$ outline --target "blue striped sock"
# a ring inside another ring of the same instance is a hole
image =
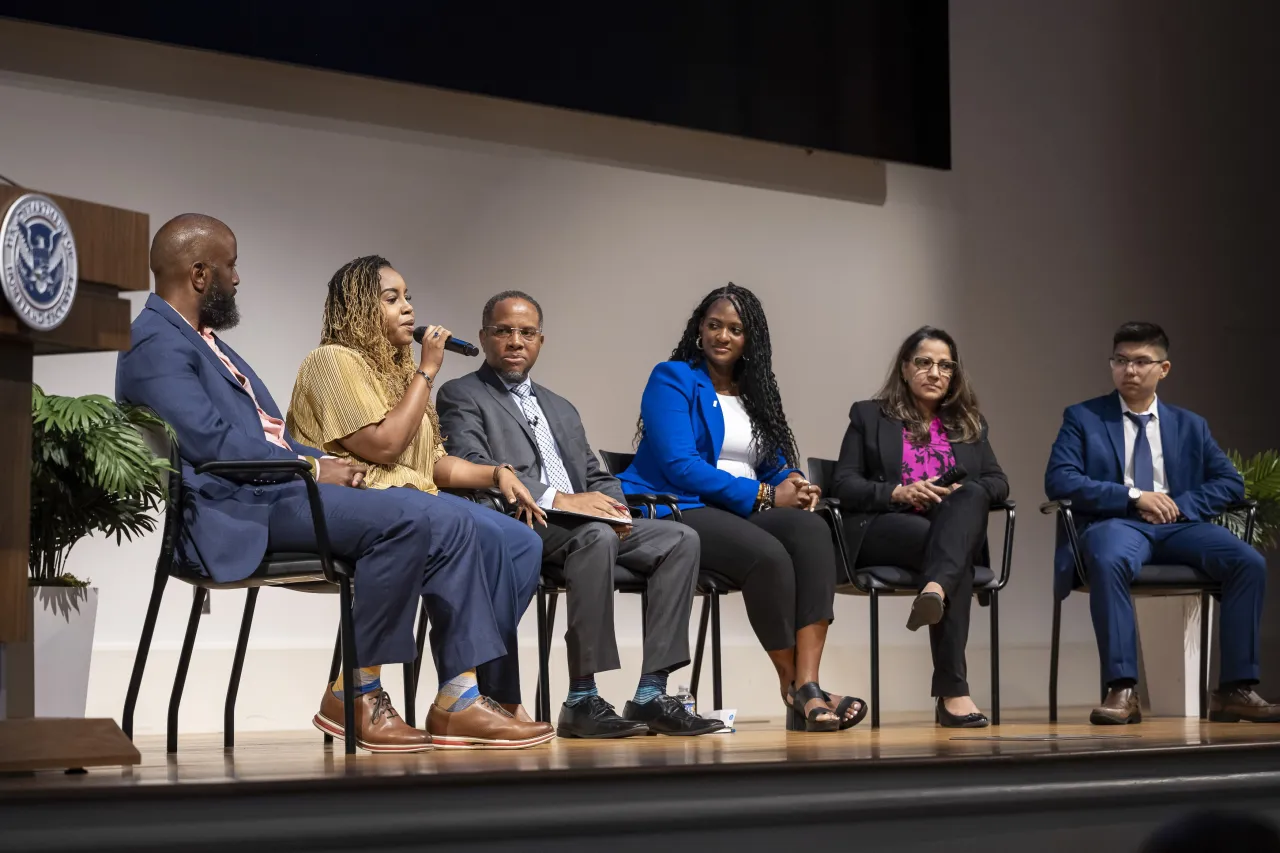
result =
[[[565,704],[571,705],[593,696],[598,696],[598,691],[594,674],[582,677],[571,678],[569,693]]]
[[[456,712],[464,710],[474,704],[480,697],[475,669],[469,670],[440,684],[435,703],[438,707],[450,712]]]
[[[640,679],[635,696],[633,700],[635,704],[646,704],[667,692],[668,673],[664,671],[651,673],[643,674]]]
[[[362,695],[366,693],[381,689],[380,676],[380,666],[357,668],[355,673],[356,686],[355,695]],[[344,696],[343,674],[339,672],[338,678],[334,681],[333,690],[334,694],[341,700]]]

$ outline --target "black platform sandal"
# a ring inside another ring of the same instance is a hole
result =
[[[849,696],[844,696],[841,702],[834,712],[839,722],[838,729],[843,731],[855,726],[865,718],[869,709],[867,703],[860,698]],[[855,704],[859,704],[859,710],[852,716],[846,718],[846,712]],[[826,702],[830,705],[832,696],[824,691],[823,695]]]
[[[786,727],[787,731],[829,732],[838,730],[840,720],[826,704],[825,695],[817,683],[810,682],[796,688],[792,696]],[[823,700],[824,704],[805,713],[804,708],[806,704],[815,699]],[[831,719],[821,719],[825,715],[830,715]]]

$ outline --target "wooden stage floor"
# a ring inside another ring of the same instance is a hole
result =
[[[37,790],[50,795],[114,787],[294,781],[365,778],[596,770],[645,771],[714,765],[826,762],[910,763],[981,759],[1008,760],[1202,749],[1206,747],[1243,747],[1280,743],[1280,724],[1217,724],[1179,718],[1155,718],[1129,728],[1088,726],[1086,709],[1070,709],[1061,718],[1070,722],[1048,724],[1043,713],[1007,713],[1005,725],[979,730],[943,730],[922,719],[889,721],[878,732],[862,725],[842,733],[818,734],[788,733],[778,724],[742,724],[736,733],[690,738],[651,737],[611,741],[557,740],[546,746],[520,751],[436,751],[412,755],[344,755],[339,744],[326,748],[318,732],[239,733],[234,750],[223,750],[221,734],[182,735],[177,755],[165,755],[163,736],[139,737],[142,764],[128,769],[100,768],[76,776],[55,772],[0,776],[0,793]]]

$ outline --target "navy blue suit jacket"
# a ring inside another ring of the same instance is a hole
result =
[[[1128,488],[1124,485],[1125,447],[1121,402],[1117,392],[1068,407],[1050,455],[1045,477],[1045,493],[1050,500],[1071,500],[1076,523],[1081,531],[1099,519],[1128,517],[1129,511]],[[1169,405],[1162,400],[1158,402],[1160,434],[1168,492],[1189,522],[1210,522],[1231,503],[1244,499],[1244,480],[1211,436],[1206,420],[1192,412]],[[1055,590],[1060,598],[1068,594],[1076,583],[1074,566],[1065,537],[1059,528],[1055,558]]]
[[[119,401],[149,407],[172,426],[177,436],[184,483],[183,536],[176,545],[178,558],[201,569],[220,583],[244,579],[258,567],[267,547],[269,514],[274,501],[304,493],[302,481],[261,478],[241,482],[210,475],[195,475],[192,468],[211,461],[297,459],[299,455],[322,457],[322,452],[285,437],[293,448],[291,452],[266,440],[255,402],[188,322],[154,292],[132,325],[132,348],[117,357],[116,394]],[[259,406],[271,416],[281,417],[279,409],[251,367],[220,339],[219,348],[251,383]]]
[[[734,476],[716,467],[723,444],[725,431],[724,420],[712,381],[702,366],[679,361],[666,361],[655,367],[643,393],[641,406],[644,434],[630,467],[618,476],[626,492],[674,494],[681,509],[691,509],[710,504],[745,516],[750,515],[757,496],[758,482]],[[794,469],[788,467],[784,459],[779,458],[756,467],[759,480],[775,486],[785,480]]]

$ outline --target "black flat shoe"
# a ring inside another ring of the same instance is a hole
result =
[[[945,610],[945,603],[943,597],[937,593],[931,592],[922,592],[914,600],[906,627],[913,632],[925,625],[937,624],[942,618]]]
[[[936,712],[935,717],[937,725],[947,728],[982,728],[990,725],[989,719],[982,713],[972,713],[960,716],[951,714],[946,708],[942,699],[938,698],[936,704]]]
[[[573,704],[564,703],[558,718],[557,735],[562,738],[609,739],[644,735],[648,733],[648,727],[642,723],[622,718],[616,714],[612,705],[598,695],[589,697]]]
[[[640,704],[628,700],[623,710],[623,716],[626,720],[641,723],[646,726],[649,733],[671,736],[695,736],[713,733],[725,727],[721,720],[703,718],[689,712],[680,701],[668,695],[663,694],[648,702]]]

